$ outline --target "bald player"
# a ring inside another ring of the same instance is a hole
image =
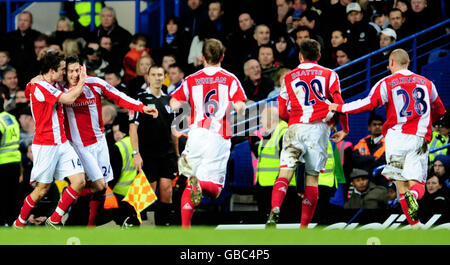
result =
[[[402,210],[411,226],[421,222],[418,218],[418,202],[423,196],[425,190],[424,186],[427,175],[428,153],[428,144],[431,140],[432,128],[432,123],[440,119],[445,114],[445,109],[434,84],[426,78],[408,70],[410,60],[406,51],[402,49],[395,49],[389,57],[389,68],[392,74],[380,80],[371,90],[366,98],[343,104],[331,104],[328,108],[332,111],[354,114],[372,110],[382,105],[386,105],[386,121],[383,126],[382,132],[385,138],[387,164],[382,172],[384,176],[396,181],[400,196],[399,198]]]

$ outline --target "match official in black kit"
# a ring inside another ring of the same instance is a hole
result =
[[[157,118],[147,115],[142,115],[137,112],[130,114],[130,125],[129,132],[133,149],[133,157],[134,163],[138,172],[143,170],[147,177],[154,191],[159,193],[155,211],[155,225],[169,225],[174,224],[175,213],[172,202],[172,182],[176,175],[177,171],[177,159],[179,155],[176,153],[174,144],[178,141],[176,136],[172,135],[171,130],[171,125],[174,118],[174,114],[169,105],[170,97],[162,91],[163,82],[165,78],[165,71],[163,67],[159,65],[154,65],[149,68],[147,89],[137,94],[137,99],[145,105],[157,108],[159,114]]]

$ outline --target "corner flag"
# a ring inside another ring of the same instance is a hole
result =
[[[130,186],[126,195],[123,200],[128,202],[134,207],[137,214],[137,218],[139,219],[140,223],[142,223],[140,212],[141,212],[157,200],[157,197],[146,177],[142,170],[136,177],[133,182]]]

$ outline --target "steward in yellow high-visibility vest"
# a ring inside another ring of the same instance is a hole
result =
[[[137,171],[135,167],[133,162],[133,158],[132,154],[133,150],[130,137],[127,136],[114,144],[118,147],[122,157],[122,167],[121,174],[118,181],[113,188],[113,192],[120,195],[125,196],[127,193],[131,183],[133,182],[137,174]]]
[[[333,153],[333,148],[331,143],[329,140],[327,150],[328,157],[326,162],[325,171],[319,175],[318,184],[319,185],[326,186],[332,188],[334,187],[337,188],[337,181],[335,171],[334,173],[335,167],[335,161]]]
[[[436,131],[433,131],[432,134],[432,138],[429,145],[429,149],[430,151],[437,148],[444,145],[448,144],[448,138]],[[436,156],[441,154],[443,155],[447,155],[447,148],[445,148],[443,149],[432,153],[430,152],[429,155],[429,161],[434,161],[434,160]]]
[[[19,182],[21,174],[21,152],[19,151],[20,143],[19,145],[20,135],[20,126],[15,117],[4,110],[3,107],[4,100],[2,95],[0,92],[0,170],[2,178],[2,182],[4,199],[0,200],[0,225],[3,226],[11,226],[17,216],[17,206]]]
[[[79,24],[84,27],[89,27],[91,24],[91,3],[92,2],[89,1],[85,2],[76,2],[75,5],[75,11],[79,17],[78,20]],[[98,2],[95,2],[95,26],[97,27],[101,25],[100,15],[102,8],[103,8],[102,3]]]
[[[257,169],[257,181],[260,186],[273,186],[275,181],[279,175],[280,167],[280,141],[282,138],[288,127],[288,125],[285,121],[281,120],[277,126],[272,133],[269,139],[261,138],[258,148],[258,161],[256,171]],[[295,174],[288,185],[294,186],[296,185]]]

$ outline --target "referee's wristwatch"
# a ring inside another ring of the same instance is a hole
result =
[[[139,150],[133,150],[132,154],[133,158],[135,155],[139,154]]]

